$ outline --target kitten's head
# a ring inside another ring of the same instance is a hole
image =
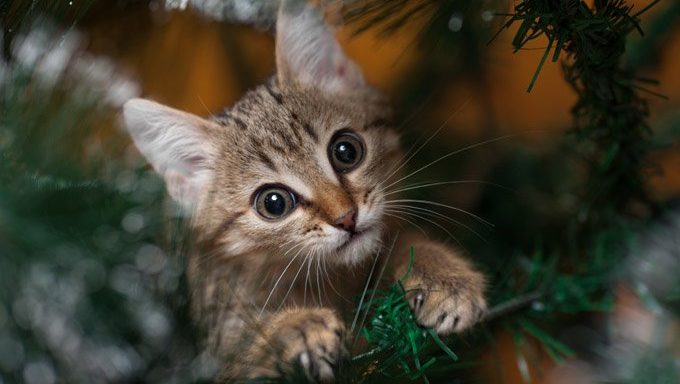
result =
[[[382,97],[366,85],[358,68],[345,56],[319,12],[302,1],[283,1],[277,24],[277,75],[269,83],[249,92],[230,110],[209,120],[172,109],[147,100],[133,99],[124,106],[124,119],[136,145],[165,180],[170,195],[192,214],[195,229],[200,240],[223,250],[225,257],[263,251],[280,262],[308,254],[321,255],[331,262],[351,264],[361,261],[380,245],[384,205],[384,184],[399,153],[398,136],[389,128],[390,112]]]

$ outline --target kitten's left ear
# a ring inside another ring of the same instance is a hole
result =
[[[325,92],[336,93],[342,93],[364,87],[365,83],[362,73],[356,65],[345,54],[326,23],[321,11],[304,0],[282,0],[277,20],[276,41],[277,71],[280,80],[297,83],[306,86],[317,88]]]

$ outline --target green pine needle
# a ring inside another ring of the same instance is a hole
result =
[[[411,246],[410,253],[410,261],[406,273],[386,290],[377,290],[369,293],[374,294],[374,298],[371,302],[359,307],[359,311],[370,311],[372,318],[368,324],[361,329],[361,333],[368,343],[368,351],[352,358],[353,363],[363,365],[371,361],[377,362],[376,357],[380,357],[378,370],[380,374],[390,377],[407,377],[412,380],[421,379],[427,382],[426,372],[437,363],[437,358],[427,353],[433,345],[439,347],[443,353],[454,361],[459,359],[450,347],[445,344],[433,330],[425,329],[417,324],[406,297],[408,292],[404,289],[402,282],[410,273],[415,255],[415,249]]]

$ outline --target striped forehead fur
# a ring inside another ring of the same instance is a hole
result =
[[[336,100],[313,89],[304,90],[279,86],[274,77],[269,82],[250,91],[233,107],[214,117],[215,121],[224,126],[232,127],[234,143],[246,150],[240,154],[249,160],[258,162],[274,171],[278,170],[274,159],[284,160],[289,156],[301,153],[311,154],[320,144],[320,137],[325,137],[327,133],[343,128],[349,128],[359,131],[375,128],[384,128],[390,125],[390,111],[377,93],[364,92],[357,95],[349,95],[343,100]]]

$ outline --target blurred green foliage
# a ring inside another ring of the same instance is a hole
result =
[[[69,73],[76,50],[62,44],[79,41],[37,17],[48,14],[68,28],[85,14],[93,2],[2,2],[0,12],[5,37],[5,58],[0,64],[0,382],[192,382],[209,380],[217,364],[196,347],[186,308],[181,237],[177,220],[168,220],[162,183],[128,152],[125,136],[110,133],[120,96],[135,92],[122,83],[111,86],[116,74],[105,60],[80,62],[81,72]],[[489,297],[493,306],[486,322],[473,334],[443,340],[414,324],[400,282],[387,282],[388,289],[369,289],[357,309],[367,320],[359,324],[368,349],[343,369],[342,382],[376,382],[399,380],[445,381],[468,378],[484,349],[493,348],[498,330],[510,331],[518,346],[518,364],[526,359],[521,349],[529,339],[539,341],[547,353],[558,361],[584,351],[562,334],[572,323],[592,320],[585,313],[607,310],[613,305],[612,284],[629,277],[625,256],[647,221],[626,212],[632,200],[658,210],[643,193],[643,176],[646,155],[655,141],[647,127],[647,108],[634,70],[655,54],[648,50],[665,37],[678,14],[675,4],[659,15],[649,39],[637,45],[626,64],[623,57],[629,34],[639,28],[638,14],[623,1],[596,1],[593,10],[578,1],[524,1],[517,3],[508,23],[521,23],[513,43],[516,49],[544,34],[549,42],[542,63],[566,53],[565,75],[579,95],[572,132],[559,144],[536,152],[510,140],[484,146],[482,151],[461,151],[461,155],[417,175],[422,180],[448,180],[472,164],[488,161],[490,167],[473,211],[496,225],[498,232],[468,224],[482,236],[460,229],[460,242],[475,252],[475,259],[491,278]],[[404,86],[398,111],[415,111],[437,84],[468,76],[484,84],[485,51],[494,24],[485,12],[496,14],[496,2],[369,0],[349,3],[348,19],[358,23],[358,32],[381,25],[387,34],[419,17],[430,17],[421,39],[434,54]],[[668,361],[641,359],[627,382],[654,376],[649,372],[663,372],[657,377],[673,377],[678,368]],[[435,139],[413,159],[412,169],[421,168],[451,150]],[[421,188],[408,192],[416,199],[442,201],[448,189]],[[413,142],[425,140],[420,126],[405,118],[404,133]],[[678,284],[660,303],[677,306]],[[669,129],[664,142],[677,140],[677,130]],[[606,332],[602,324],[594,321],[595,332]],[[46,55],[58,51],[68,58]]]

